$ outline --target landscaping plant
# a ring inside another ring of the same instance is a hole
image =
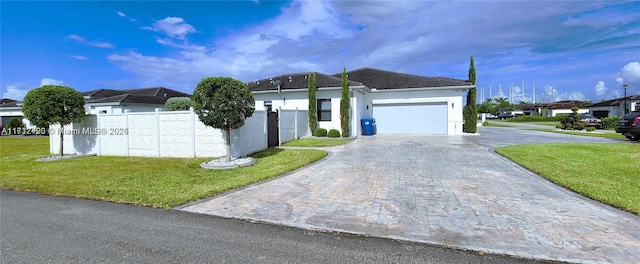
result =
[[[335,129],[330,129],[327,135],[327,136],[331,138],[336,138],[340,137],[340,133],[339,131]]]
[[[315,136],[320,137],[326,137],[327,135],[327,130],[323,128],[318,128],[315,132]]]
[[[24,116],[34,125],[38,127],[47,128],[51,125],[59,123],[61,131],[58,132],[60,138],[59,155],[63,155],[64,126],[73,123],[77,123],[82,121],[85,115],[85,103],[83,95],[72,88],[64,86],[50,85],[45,85],[28,92],[24,98],[22,109]]]
[[[172,97],[167,100],[165,104],[165,111],[183,111],[190,110],[191,104],[191,98],[187,97]]]
[[[317,113],[316,88],[317,90],[316,83],[316,78],[315,73],[309,73],[308,76],[308,122],[310,130],[313,136],[318,126],[317,119]]]
[[[23,122],[19,119],[16,117],[14,117],[10,119],[7,124],[7,134],[13,135],[18,134],[22,134],[23,132],[22,130],[25,126]]]
[[[196,87],[192,96],[191,103],[200,120],[206,125],[218,129],[223,129],[226,133],[226,160],[231,162],[231,130],[239,128],[243,126],[246,119],[252,116],[254,110],[254,98],[245,83],[228,77],[206,77],[201,80]]]
[[[349,119],[349,112],[350,104],[349,95],[348,82],[346,70],[346,67],[343,67],[342,78],[341,96],[340,105],[340,119],[341,123],[342,137],[349,137],[350,133]]]
[[[464,121],[464,125],[463,127],[466,133],[477,133],[477,113],[476,94],[476,90],[475,86],[470,89],[467,95],[467,103],[463,111]],[[471,55],[470,60],[470,65],[469,70],[468,81],[474,85],[476,81],[476,74],[473,57]]]

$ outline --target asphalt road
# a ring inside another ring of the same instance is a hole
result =
[[[123,262],[148,263],[296,263],[541,263],[531,260],[516,259],[504,256],[486,255],[419,244],[412,244],[382,239],[321,233],[277,226],[141,207],[80,199],[0,190],[0,263],[102,263]]]

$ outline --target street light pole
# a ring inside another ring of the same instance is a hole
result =
[[[623,111],[625,115],[628,113],[627,108],[627,93],[626,93],[628,86],[629,85],[625,84],[623,85],[624,91],[624,109]]]

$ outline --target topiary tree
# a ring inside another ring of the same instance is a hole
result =
[[[471,133],[477,133],[477,116],[476,93],[475,83],[476,81],[476,74],[473,57],[471,55],[470,60],[470,64],[468,77],[468,81],[474,85],[474,87],[470,89],[467,95],[467,103],[464,111],[463,109],[463,114],[465,122],[463,127],[466,132]]]
[[[343,67],[342,78],[341,96],[340,105],[340,119],[341,123],[342,137],[350,137],[350,127],[349,120],[350,122],[349,110],[350,106],[349,93],[348,83],[346,71],[346,67]]]
[[[172,97],[167,100],[165,104],[165,110],[168,111],[182,111],[189,110],[191,106],[191,98],[187,97]]]
[[[327,130],[323,128],[319,128],[315,131],[314,135],[318,137],[326,137],[328,132],[327,131]]]
[[[195,89],[191,99],[191,103],[200,120],[206,125],[218,129],[223,129],[226,133],[226,160],[231,162],[231,130],[239,128],[243,126],[246,119],[253,115],[255,102],[247,86],[244,82],[227,77],[206,77],[201,80]]]
[[[565,130],[567,129],[576,130],[582,130],[584,127],[584,123],[582,122],[580,117],[578,113],[579,108],[575,106],[571,108],[572,112],[572,113],[565,117],[561,118],[561,128]]]
[[[309,129],[313,135],[314,135],[318,125],[317,120],[317,113],[316,88],[317,90],[316,83],[316,78],[315,73],[309,73],[308,76],[308,119]]]
[[[85,115],[84,103],[85,104],[83,95],[72,88],[64,86],[50,85],[45,85],[28,92],[24,99],[22,109],[24,115],[34,126],[47,128],[53,124],[59,124],[61,128],[59,132],[60,138],[59,155],[63,156],[64,126],[73,123],[81,122]]]

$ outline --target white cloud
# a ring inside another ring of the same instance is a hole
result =
[[[165,19],[159,20],[154,23],[152,27],[142,27],[142,29],[154,31],[158,32],[159,31],[163,32],[170,37],[171,37],[183,40],[187,34],[196,32],[195,28],[191,25],[187,23],[183,18],[177,17],[166,17]]]
[[[80,55],[69,55],[67,56],[78,60],[86,60],[88,59],[84,56]]]
[[[82,44],[94,47],[107,48],[113,48],[116,46],[115,45],[108,42],[100,41],[89,41],[86,39],[80,36],[73,34],[65,37],[65,39],[69,40],[73,40],[81,44]]]
[[[52,79],[53,78],[48,78],[44,77],[46,78],[41,79],[41,86],[48,85],[63,85],[64,83],[64,81]]]
[[[594,88],[595,90],[596,96],[597,94],[598,99],[605,99],[605,97],[607,93],[607,89],[605,83],[602,81],[598,81]]]
[[[626,65],[618,72],[616,80],[620,85],[626,84],[630,86],[635,86],[636,89],[638,89],[640,85],[640,62],[631,62]]]
[[[27,94],[28,90],[20,89],[19,90],[18,85],[8,85],[5,90],[0,97],[1,98],[8,98],[21,101],[24,97]]]
[[[117,14],[121,17],[126,17],[126,14],[120,11],[118,11]]]

